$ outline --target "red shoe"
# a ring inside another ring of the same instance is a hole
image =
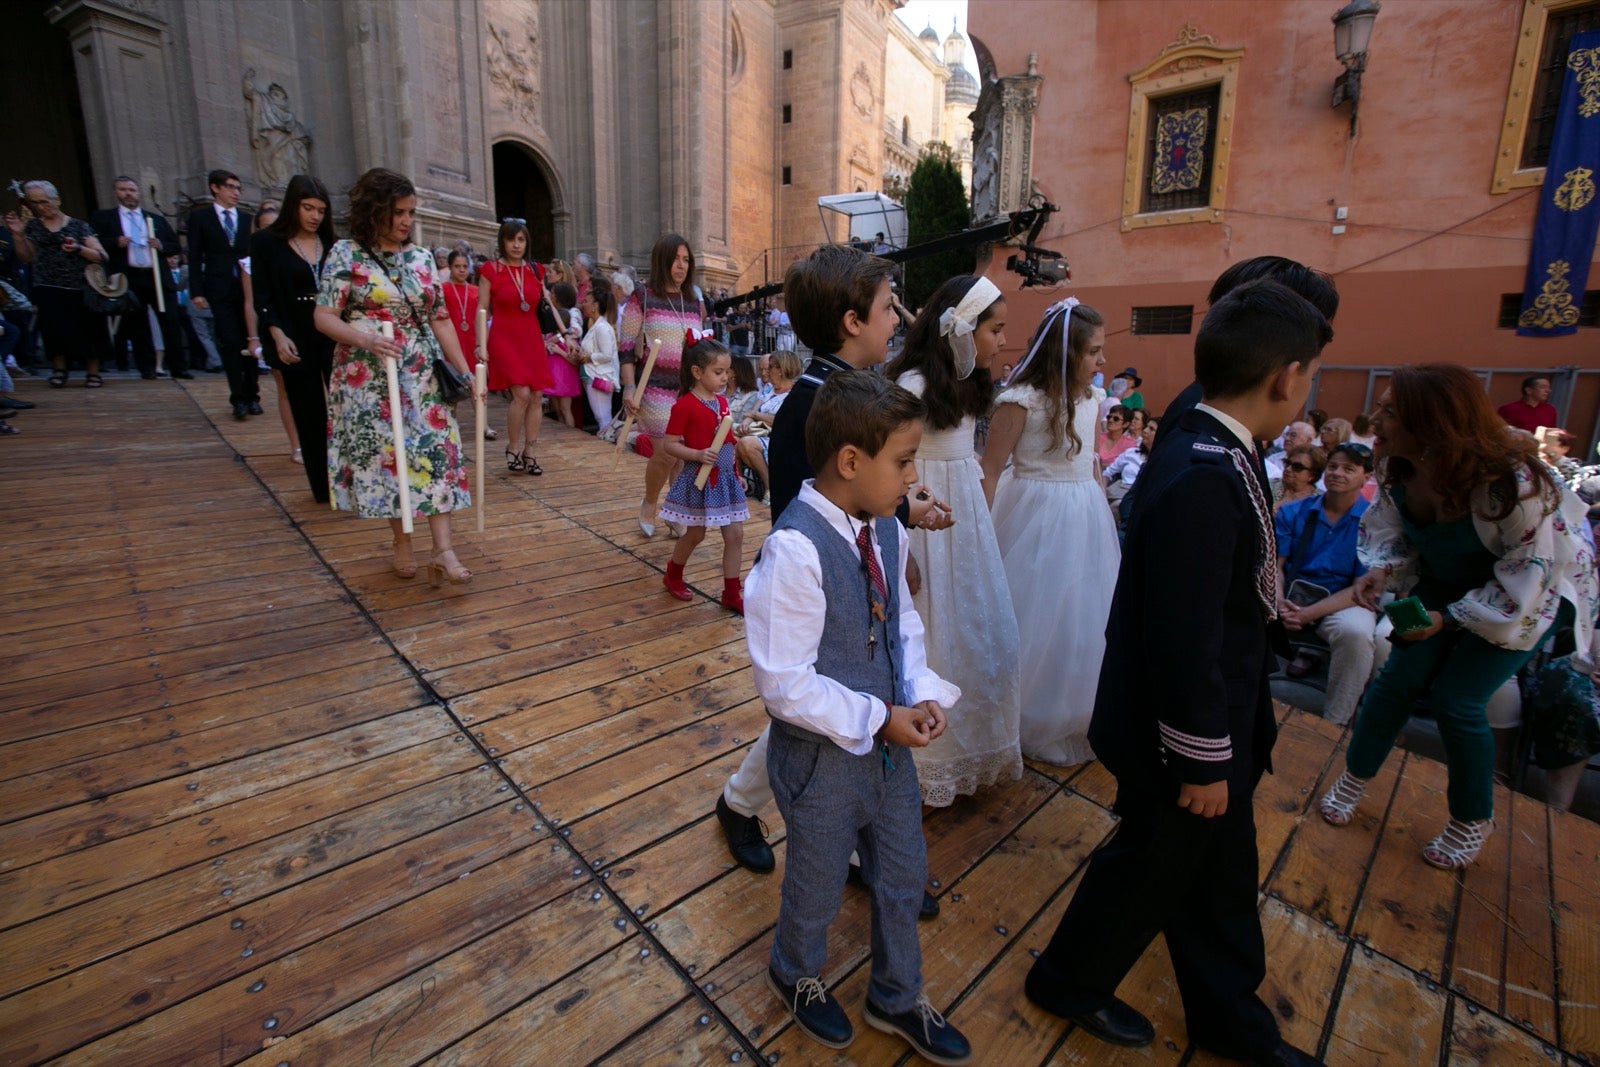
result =
[[[666,589],[669,593],[678,599],[686,601],[693,599],[693,594],[684,581],[683,576],[684,570],[683,565],[669,560],[663,582]]]
[[[744,612],[744,603],[742,597],[741,579],[736,578],[724,580],[724,588],[720,603],[730,610],[742,616]]]

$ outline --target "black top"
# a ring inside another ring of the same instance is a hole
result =
[[[1130,518],[1107,633],[1107,644],[1089,738],[1096,753],[1124,787],[1174,799],[1180,785],[1228,781],[1231,794],[1248,794],[1269,765],[1276,727],[1268,685],[1273,641],[1257,596],[1254,578],[1263,543],[1259,522],[1238,469],[1223,449],[1242,447],[1219,421],[1204,411],[1180,414],[1165,446],[1153,451],[1139,475],[1140,506]],[[1142,680],[1132,692],[1125,684],[1130,677]]]
[[[109,257],[105,269],[107,274],[120,273],[131,275],[137,272],[148,277],[151,267],[130,267],[128,248],[119,247],[119,241],[124,234],[120,208],[98,210],[91,214],[89,221]],[[172,294],[176,292],[165,258],[181,250],[178,238],[163,216],[141,209],[141,215],[148,220],[153,220],[155,235],[162,247],[155,255],[166,293]]]
[[[268,229],[251,234],[249,247],[252,291],[263,352],[271,365],[282,367],[270,328],[275,325],[293,340],[302,357],[321,353],[324,348],[331,358],[332,343],[314,327],[314,314],[318,289],[318,279],[311,266],[282,238]]]
[[[206,205],[189,214],[187,237],[191,284],[191,298],[199,297],[211,302],[242,302],[242,288],[238,276],[237,262],[249,254],[249,241],[255,217],[248,211],[234,209],[237,222],[235,238],[231,244],[213,206]]]
[[[818,389],[833,371],[855,369],[848,363],[831,354],[816,354],[793,385],[775,416],[769,438],[768,461],[772,523],[776,523],[783,511],[798,494],[803,482],[815,475],[805,452],[805,426]],[[908,523],[909,504],[903,499],[897,508],[896,515],[903,525]]]

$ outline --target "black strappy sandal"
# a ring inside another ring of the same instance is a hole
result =
[[[87,374],[85,378],[85,388],[96,389],[103,387],[103,380],[99,374]]]
[[[68,373],[64,370],[54,370],[48,378],[48,385],[52,388],[62,388],[66,385],[68,378]]]
[[[524,463],[521,455],[508,449],[505,451],[508,472],[519,472],[524,470]]]
[[[525,465],[527,474],[531,476],[539,476],[544,473],[536,459],[524,453],[521,459]]]

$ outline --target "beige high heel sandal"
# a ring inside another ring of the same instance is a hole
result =
[[[432,585],[438,588],[442,583],[441,575],[452,584],[468,584],[473,574],[456,559],[453,550],[448,550],[431,557],[429,564],[429,578]],[[455,560],[453,569],[445,557]]]
[[[406,579],[415,577],[418,571],[412,552],[412,544],[410,535],[403,534],[393,539],[394,557],[392,563],[392,570],[399,577]]]

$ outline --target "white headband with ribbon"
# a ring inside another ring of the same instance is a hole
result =
[[[1001,292],[990,279],[980,276],[958,304],[943,311],[939,321],[939,331],[941,336],[949,339],[954,354],[957,380],[964,380],[972,374],[975,367],[976,353],[974,334],[977,321],[986,309],[1002,296]]]
[[[1068,331],[1072,310],[1080,304],[1076,297],[1067,297],[1049,307],[1046,311],[1042,322],[1048,322],[1049,318],[1059,312],[1063,354],[1063,384],[1065,388],[1070,388],[1066,373],[1070,356],[1070,340]],[[1048,328],[1041,327],[1037,333],[1034,341],[1024,358],[1015,368],[1007,381],[1017,381],[1029,365],[1043,343],[1049,332]]]

